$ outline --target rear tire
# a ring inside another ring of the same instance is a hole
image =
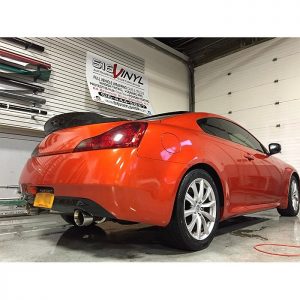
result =
[[[293,175],[291,178],[290,182],[288,198],[288,207],[285,209],[283,209],[277,208],[278,213],[282,216],[291,216],[289,217],[297,216],[297,215],[299,212],[299,183],[296,177]]]
[[[186,250],[195,251],[202,250],[209,246],[215,234],[219,223],[220,213],[220,199],[216,185],[209,173],[201,169],[197,169],[191,171],[186,175],[181,183],[176,199],[173,211],[172,219],[166,229],[168,234],[167,238],[173,247]]]

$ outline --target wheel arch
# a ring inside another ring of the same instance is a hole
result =
[[[291,175],[292,176],[290,177],[295,176],[298,181],[299,184],[300,182],[299,174],[295,171],[293,171]]]
[[[219,175],[215,169],[210,165],[206,163],[197,163],[186,170],[186,171],[183,175],[180,181],[177,192],[178,193],[181,183],[186,175],[193,170],[197,169],[201,169],[207,171],[213,179],[216,184],[218,191],[218,192],[220,199],[220,205],[221,209],[220,216],[222,218],[224,210],[224,191],[222,183]],[[173,205],[173,211],[175,206],[176,205]],[[177,195],[176,193],[176,197],[177,199]]]
[[[286,209],[288,206],[288,198],[290,186],[291,180],[293,176],[295,176],[298,182],[299,187],[300,185],[300,179],[299,175],[295,169],[293,168],[289,168],[285,169],[283,177],[284,185],[284,191],[281,202],[279,208],[280,209]]]

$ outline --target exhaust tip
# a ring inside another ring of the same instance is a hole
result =
[[[93,216],[84,212],[80,210],[75,210],[74,213],[74,221],[76,225],[81,227],[82,226],[88,226],[92,224],[94,220]]]

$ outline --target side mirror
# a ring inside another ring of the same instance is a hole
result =
[[[269,144],[269,151],[270,155],[276,154],[281,152],[281,145],[277,143],[273,143]]]

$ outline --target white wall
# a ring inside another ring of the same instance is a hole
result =
[[[45,93],[40,95],[48,101],[43,108],[48,110],[49,116],[61,113],[75,111],[94,111],[103,112],[104,107],[91,100],[85,78],[85,56],[87,51],[110,57],[114,55],[113,50],[120,59],[120,63],[139,70],[144,71],[149,81],[149,98],[156,114],[174,110],[188,110],[188,77],[187,70],[183,63],[140,42],[131,38],[107,38],[103,39],[87,38],[24,38],[45,47],[45,51],[41,53],[25,50],[21,47],[0,39],[0,47],[12,51],[39,59],[52,64],[52,72],[49,82],[37,82],[45,87]],[[17,184],[20,171],[40,138],[32,136],[41,136],[43,125],[47,118],[43,120],[32,120],[29,113],[11,113],[0,109],[0,185],[12,185]],[[119,110],[113,107],[105,108],[106,114],[129,116],[133,117],[137,114]],[[0,198],[7,195],[7,191],[0,189]],[[122,50],[128,53],[122,58]],[[102,42],[111,44],[110,48]],[[1,97],[1,101],[7,101]],[[133,57],[134,61],[129,59]]]
[[[211,62],[195,69],[195,91],[196,111],[204,111],[216,113],[229,117],[244,126],[260,139],[263,144],[267,146],[271,142],[278,142],[282,144],[282,152],[279,157],[292,164],[300,171],[300,158],[299,154],[300,140],[300,38],[277,38]],[[275,105],[276,101],[280,104]]]
[[[149,80],[149,95],[151,103],[153,106],[155,113],[159,113],[177,110],[189,110],[188,79],[188,75],[186,66],[183,63],[172,57],[146,45],[134,39],[122,38],[103,38],[103,40],[138,56],[145,60],[145,74]]]
[[[0,188],[0,198],[11,197],[15,196],[17,190],[3,188],[3,186],[10,185],[17,185],[19,176],[25,163],[30,156],[31,152],[35,147],[40,139],[39,137],[35,137],[24,135],[18,135],[0,132],[0,164],[1,168],[0,173]]]
[[[39,120],[33,120],[30,113],[11,111],[0,108],[0,125],[31,129],[41,131],[46,120],[53,115],[75,111],[94,111],[103,113],[107,115],[133,118],[141,117],[141,114],[99,103],[92,101],[86,81],[86,51],[91,52],[112,60],[140,72],[144,72],[149,78],[149,99],[156,113],[188,108],[188,77],[186,68],[184,64],[136,40],[129,38],[104,40],[99,38],[26,38],[26,40],[44,46],[45,51],[41,53],[31,50],[26,50],[22,47],[0,38],[0,48],[44,61],[52,65],[52,71],[49,82],[39,81],[38,84],[44,87],[46,91],[40,95],[48,102],[41,107],[49,113],[44,117],[39,116]],[[16,100],[6,99],[0,95],[1,102],[17,102]],[[32,78],[22,76],[20,80],[32,82]],[[24,104],[23,101],[17,104]]]

